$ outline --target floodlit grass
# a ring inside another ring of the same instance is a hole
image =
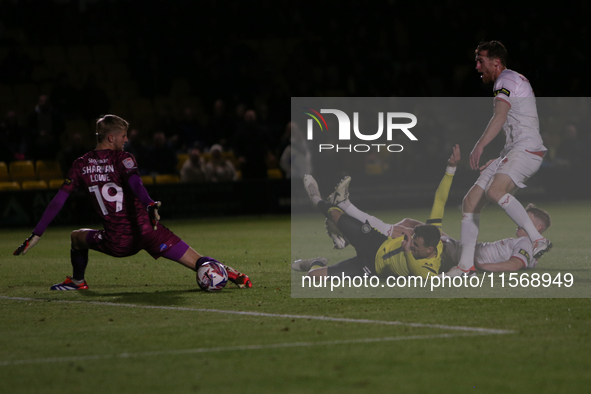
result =
[[[50,227],[38,245],[25,256],[16,258],[10,254],[30,232],[24,229],[0,230],[0,392],[31,393],[83,392],[88,393],[237,392],[276,393],[411,392],[563,393],[586,392],[591,384],[591,328],[591,304],[588,299],[493,299],[291,298],[291,256],[327,255],[332,259],[350,255],[353,250],[333,251],[322,227],[322,217],[311,215],[302,219],[312,234],[294,234],[294,245],[309,239],[307,248],[291,247],[291,221],[289,217],[247,217],[168,222],[164,223],[200,253],[213,256],[250,275],[255,286],[251,289],[228,288],[214,295],[197,290],[193,273],[170,260],[153,260],[146,252],[122,260],[91,252],[87,276],[91,290],[76,292],[50,292],[49,285],[62,281],[69,272],[69,228]],[[589,277],[589,251],[587,225],[591,204],[545,205],[555,222],[548,235],[557,246],[540,262],[540,269],[571,268],[584,277]],[[515,226],[492,208],[482,222],[482,239],[491,240],[512,235]],[[419,326],[320,320],[298,316],[303,315],[423,324]],[[511,334],[475,333],[446,328],[428,327],[424,324],[508,330]],[[459,214],[448,208],[444,229],[454,236],[459,234]],[[407,217],[426,218],[427,211],[382,212],[386,221]],[[247,311],[250,315],[222,313],[218,311]],[[359,342],[367,337],[375,342]]]

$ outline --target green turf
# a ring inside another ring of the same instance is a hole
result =
[[[200,253],[213,256],[250,275],[255,286],[251,289],[228,288],[215,295],[197,291],[193,273],[177,264],[163,259],[154,260],[144,252],[130,258],[116,259],[91,252],[87,277],[91,290],[76,292],[50,292],[47,288],[69,274],[69,233],[72,229],[50,227],[38,245],[25,256],[11,257],[11,253],[28,234],[28,230],[0,230],[0,297],[0,313],[0,393],[114,393],[211,392],[215,391],[268,393],[418,392],[555,393],[587,392],[591,384],[591,304],[588,299],[484,299],[292,298],[290,289],[291,219],[287,217],[253,217],[169,222],[165,223]],[[541,260],[547,269],[558,266],[575,269],[581,275],[588,275],[589,249],[586,229],[591,203],[544,205],[553,215],[554,225],[547,233],[557,247]],[[303,315],[510,330],[510,334],[463,336],[467,332],[433,327],[319,320],[298,317]],[[293,250],[293,254],[330,252],[334,258],[351,252],[331,250],[318,217],[311,216],[305,219],[319,227],[317,235],[304,250]],[[510,235],[515,226],[493,213],[486,225],[483,219],[482,234],[487,240]],[[234,315],[196,309],[257,312],[295,315],[288,317]],[[447,210],[445,228],[452,236],[460,233],[454,210]],[[409,216],[426,217],[427,211],[385,212],[387,221]],[[359,343],[364,337],[381,341]]]

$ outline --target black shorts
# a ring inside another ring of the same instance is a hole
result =
[[[359,220],[347,215],[342,215],[338,221],[337,226],[344,236],[357,251],[357,255],[368,261],[374,261],[377,253],[380,247],[388,238],[370,225],[367,221],[363,223]]]
[[[356,276],[362,277],[366,274],[369,276],[376,276],[375,267],[375,262],[373,259],[369,261],[364,260],[359,256],[355,256],[355,257],[345,260],[333,265],[327,267],[327,276],[336,276],[340,277],[344,275],[352,278]]]
[[[357,256],[328,267],[327,272],[329,276],[340,276],[344,274],[347,276],[362,276],[366,274],[370,276],[376,275],[375,262],[376,255],[380,247],[388,238],[371,226],[368,222],[364,223],[347,215],[342,215],[338,221],[337,226],[349,242],[356,250]]]

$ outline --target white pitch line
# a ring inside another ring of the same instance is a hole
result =
[[[299,319],[315,320],[337,322],[357,323],[406,326],[420,328],[434,328],[448,330],[472,332],[487,334],[510,334],[515,332],[513,330],[495,329],[460,326],[452,326],[437,324],[410,323],[395,321],[387,321],[363,319],[340,318],[324,316],[304,315],[278,314],[258,312],[240,311],[211,309],[165,306],[138,305],[134,304],[92,301],[60,300],[50,300],[34,298],[29,298],[0,296],[0,299],[19,301],[40,301],[60,303],[83,304],[106,306],[128,307],[132,308],[188,311],[227,314],[267,317]]]
[[[484,333],[457,333],[454,334],[420,335],[395,337],[373,338],[312,342],[301,342],[283,343],[263,345],[248,345],[228,347],[201,348],[157,351],[96,355],[46,358],[0,361],[0,367],[17,365],[68,362],[76,362],[109,359],[140,358],[140,357],[161,356],[206,353],[269,349],[274,349],[296,347],[328,346],[335,345],[385,342],[411,340],[446,338],[468,336],[487,335]]]

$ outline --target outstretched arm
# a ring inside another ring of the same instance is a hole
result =
[[[70,194],[61,188],[49,204],[43,214],[40,220],[33,231],[30,237],[28,237],[22,245],[13,252],[14,255],[26,254],[39,240],[51,222],[60,211]]]
[[[436,191],[434,200],[429,220],[428,219],[427,224],[431,224],[440,228],[442,224],[442,220],[444,212],[445,205],[448,199],[449,191],[451,187],[457,164],[461,158],[459,145],[457,143],[453,148],[453,152],[449,159],[445,174]]]

